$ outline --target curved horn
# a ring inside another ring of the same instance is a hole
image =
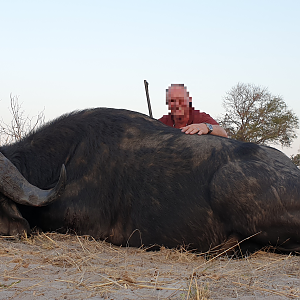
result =
[[[0,192],[15,202],[20,204],[32,206],[44,206],[49,204],[57,199],[64,188],[66,180],[66,170],[64,165],[62,165],[60,176],[58,182],[54,188],[47,190],[43,190],[29,183],[12,163],[0,152]]]

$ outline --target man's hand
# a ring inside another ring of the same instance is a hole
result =
[[[206,124],[204,123],[201,123],[197,124],[193,124],[185,126],[180,128],[182,132],[185,132],[185,134],[199,134],[197,135],[207,134],[209,130],[208,129]]]

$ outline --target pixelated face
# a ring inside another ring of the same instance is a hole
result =
[[[189,108],[189,97],[188,93],[185,88],[186,87],[176,86],[172,86],[168,89],[166,99],[166,104],[168,105],[168,109],[170,110],[172,115],[184,115],[188,112]]]

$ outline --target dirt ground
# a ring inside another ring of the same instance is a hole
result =
[[[0,299],[175,299],[300,299],[300,256],[276,254],[269,252],[260,251],[250,256],[238,259],[227,257],[212,257],[190,253],[182,249],[176,250],[163,248],[159,251],[146,251],[142,249],[126,247],[117,247],[102,241],[96,241],[89,237],[51,233],[40,233],[27,238],[0,238]]]

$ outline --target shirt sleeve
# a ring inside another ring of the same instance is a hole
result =
[[[165,124],[166,124],[166,120],[167,122],[166,118],[167,120],[166,116],[164,116],[160,118],[157,120]]]
[[[199,114],[199,122],[198,120],[195,122],[193,123],[208,123],[212,125],[219,125],[219,123],[212,118],[209,114],[202,112],[200,113]]]
[[[171,115],[165,115],[159,119],[157,120],[168,126],[172,127],[173,125],[173,124],[172,120]]]

